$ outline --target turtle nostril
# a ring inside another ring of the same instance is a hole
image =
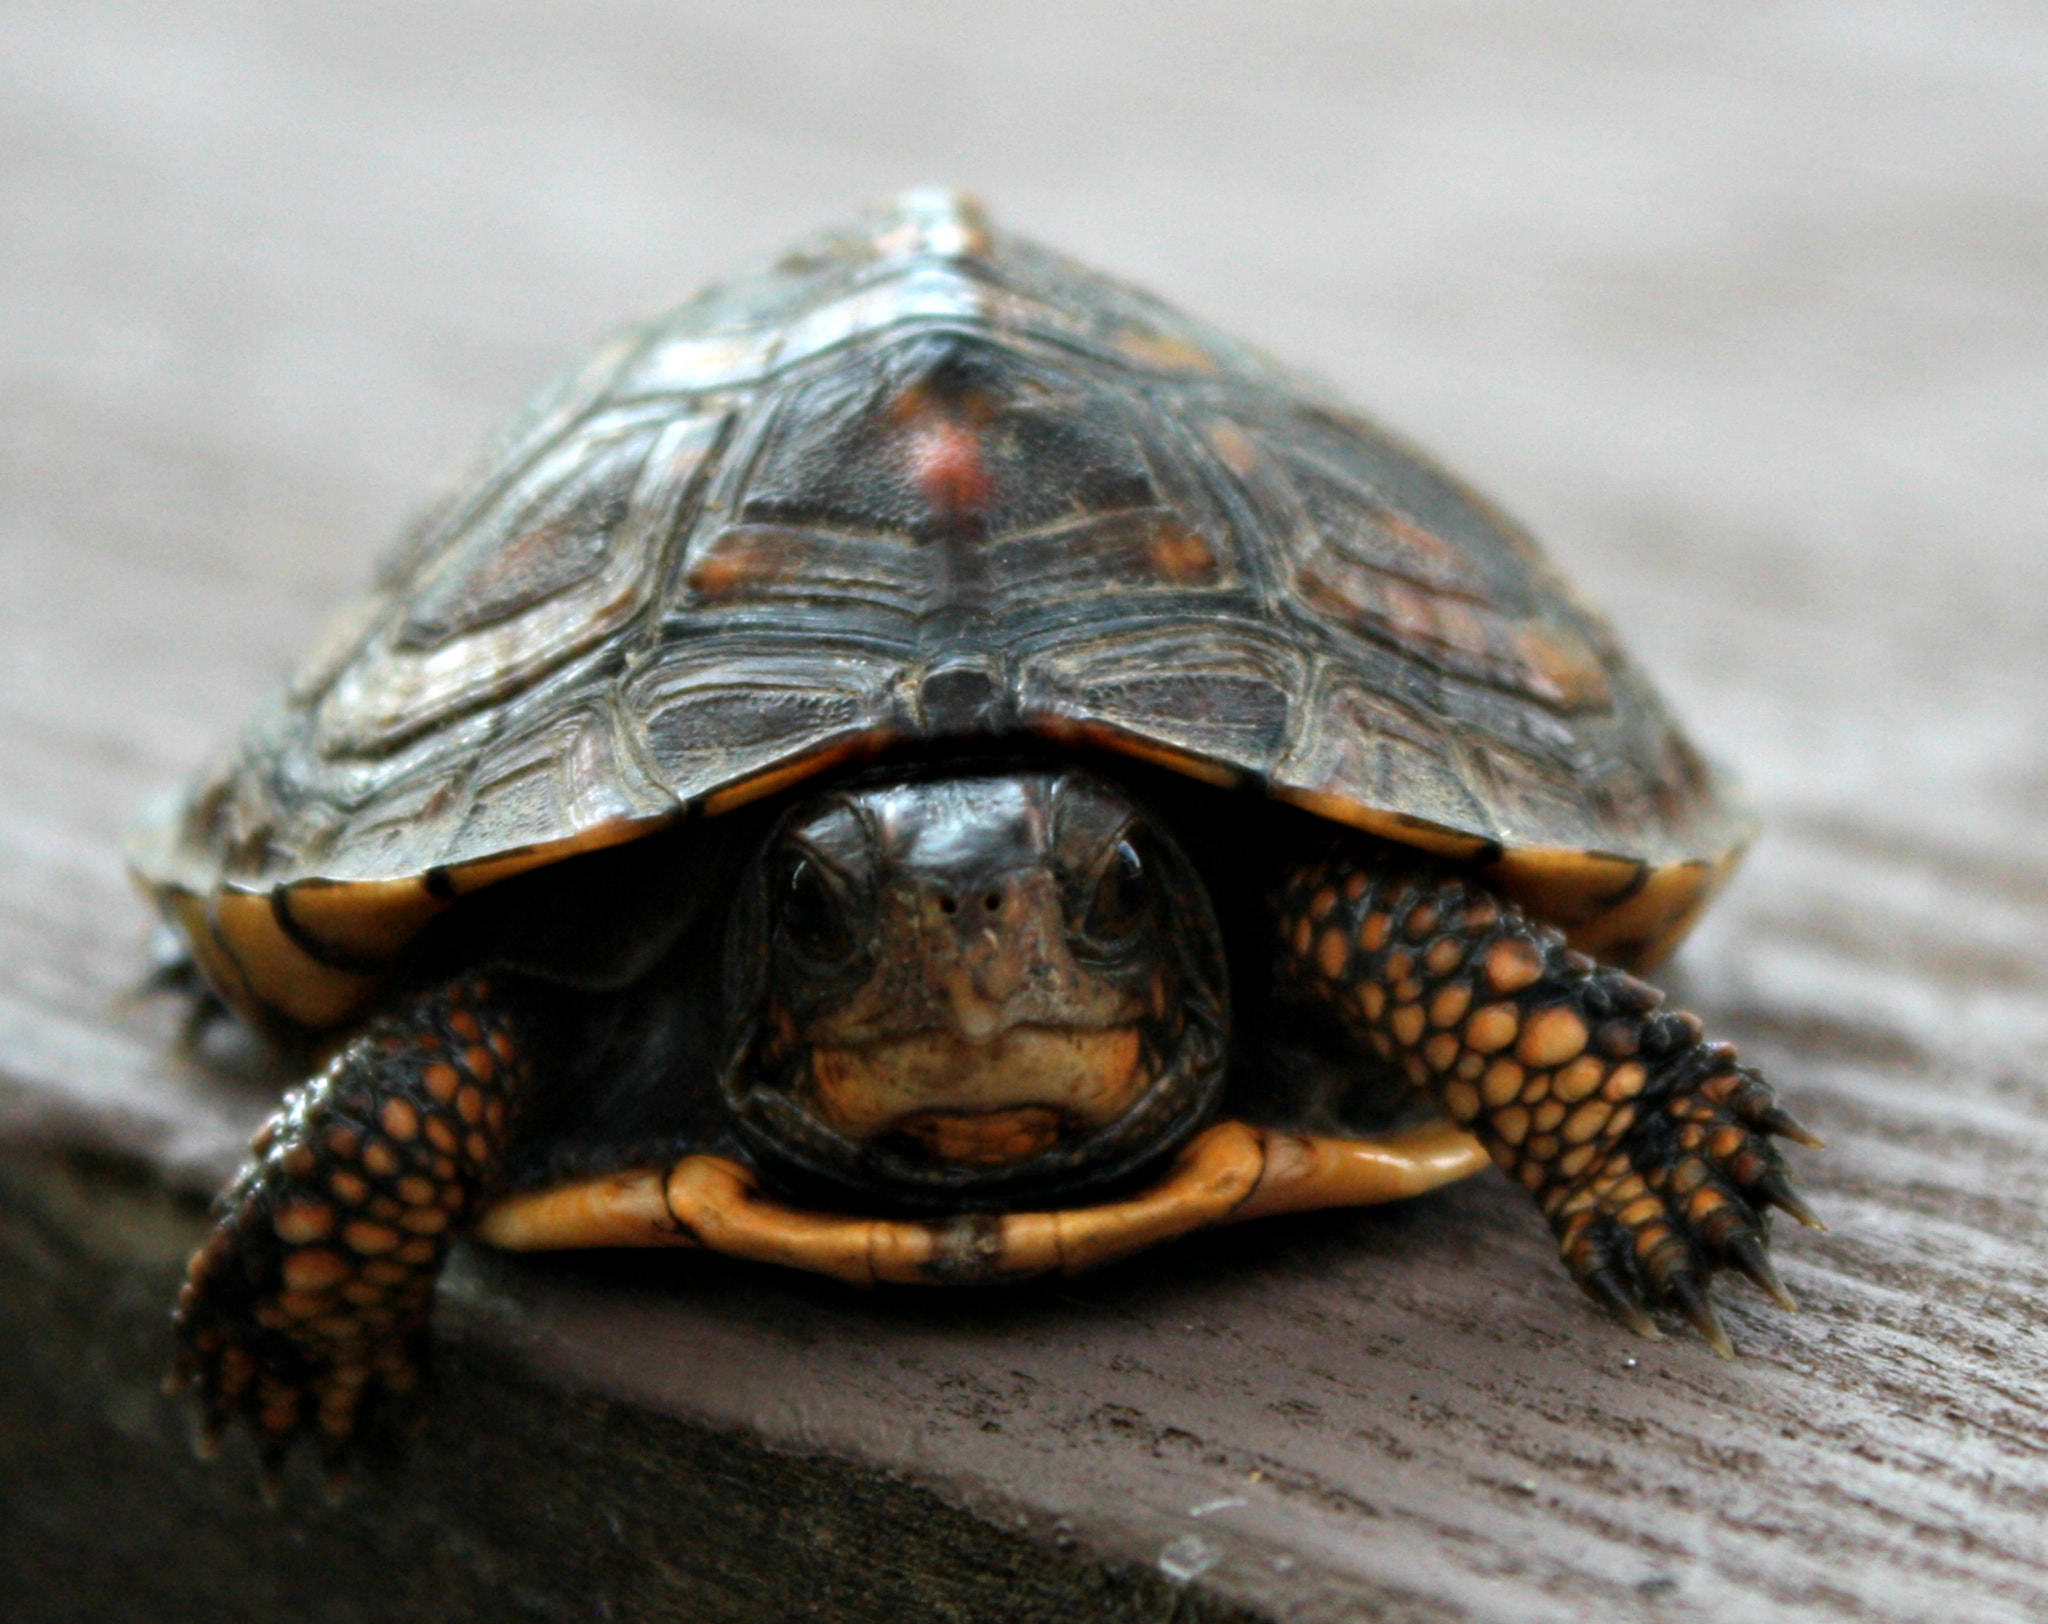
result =
[[[984,897],[984,905],[987,911],[992,914],[1000,912],[1003,902],[1001,892],[991,891]]]
[[[952,915],[957,913],[959,905],[957,899],[949,894],[940,896],[938,900],[938,905],[941,912],[947,915]]]

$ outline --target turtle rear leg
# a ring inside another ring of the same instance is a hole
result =
[[[466,976],[441,986],[373,1023],[312,1080],[292,1092],[252,1140],[250,1160],[218,1203],[218,1227],[191,1259],[174,1318],[173,1387],[196,1390],[204,1454],[238,1417],[256,1436],[270,1491],[291,1443],[303,1435],[315,1440],[332,1479],[339,1476],[372,1409],[413,1392],[424,1374],[431,1295],[453,1236],[473,1220],[494,1185],[530,1083],[519,1021],[488,980]]]
[[[1774,1137],[1818,1144],[1775,1100],[1771,1087],[1727,1045],[1708,1043],[1695,1016],[1660,1010],[1664,995],[1620,970],[1599,964],[1474,879],[1441,863],[1360,842],[1346,842],[1284,875],[1274,899],[1281,940],[1278,991],[1326,1006],[1361,1050],[1396,1068],[1482,1143],[1496,1164],[1530,1191],[1549,1220],[1568,1269],[1589,1294],[1642,1334],[1657,1335],[1648,1308],[1675,1307],[1723,1356],[1734,1352],[1706,1293],[1716,1271],[1734,1267],[1786,1308],[1793,1306],[1768,1257],[1767,1211],[1778,1206],[1810,1226],[1818,1223],[1791,1185]]]

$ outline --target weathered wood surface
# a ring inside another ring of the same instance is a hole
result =
[[[449,5],[367,16],[345,7],[12,2],[0,41],[0,1130],[14,1144],[0,1242],[9,1288],[0,1552],[33,1616],[157,1614],[218,1578],[253,1616],[997,1616],[1162,1616],[1172,1605],[1288,1618],[1959,1620],[2048,1615],[2048,618],[2048,28],[2021,7],[1431,8]],[[1799,1161],[1832,1232],[1780,1241],[1796,1318],[1727,1292],[1742,1362],[1625,1338],[1576,1297],[1524,1203],[1489,1179],[1387,1213],[1268,1222],[1068,1286],[969,1296],[863,1295],[708,1259],[461,1263],[446,1306],[457,1389],[429,1426],[412,1486],[265,1521],[239,1457],[209,1475],[176,1456],[179,1422],[149,1392],[158,1298],[197,1219],[149,1192],[206,1189],[264,1106],[260,1070],[174,1058],[171,1010],[129,1003],[146,931],[116,856],[125,820],[233,726],[413,502],[526,386],[597,330],[874,193],[930,179],[975,184],[1018,224],[1324,371],[1529,518],[1755,791],[1769,834],[1678,968],[1678,989],[1770,1072],[1832,1148]]]

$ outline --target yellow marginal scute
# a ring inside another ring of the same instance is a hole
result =
[[[213,898],[210,913],[217,940],[232,961],[258,1015],[275,1014],[304,1027],[319,1029],[337,1025],[363,1010],[376,992],[380,977],[336,968],[311,957],[284,929],[277,917],[270,892],[222,891]],[[216,984],[232,1002],[230,989],[216,977]],[[200,950],[198,935],[192,935],[196,951]]]
[[[1609,854],[1545,848],[1529,848],[1510,852],[1486,870],[1487,879],[1514,902],[1563,931],[1572,947],[1632,970],[1650,970],[1674,951],[1741,858],[1740,847],[1714,862],[1698,859],[1654,865]]]
[[[1356,801],[1317,790],[1276,785],[1275,796],[1316,815],[1412,848],[1467,862],[1483,856],[1495,843],[1484,837],[1438,825],[1405,814],[1378,809]]]
[[[421,878],[352,883],[311,880],[286,887],[277,898],[302,937],[329,951],[340,964],[365,967],[395,959],[448,903],[430,893]]]

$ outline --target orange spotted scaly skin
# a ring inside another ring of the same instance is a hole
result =
[[[1281,938],[1280,990],[1324,1003],[1363,1047],[1397,1069],[1482,1142],[1498,1166],[1530,1191],[1549,1220],[1571,1273],[1591,1295],[1645,1334],[1655,1334],[1646,1306],[1677,1307],[1721,1353],[1733,1351],[1705,1295],[1717,1269],[1733,1266],[1790,1307],[1767,1256],[1765,1210],[1774,1204],[1811,1224],[1770,1134],[1815,1143],[1775,1101],[1770,1086],[1726,1045],[1707,1043],[1695,1016],[1659,1010],[1663,994],[1621,971],[1595,962],[1469,876],[1425,858],[1349,842],[1289,872],[1275,894]]]
[[[482,978],[467,976],[368,1026],[315,1078],[292,1093],[252,1140],[252,1157],[221,1201],[219,1226],[191,1260],[175,1316],[174,1382],[196,1388],[207,1445],[239,1416],[256,1436],[270,1479],[294,1438],[311,1435],[332,1471],[347,1458],[372,1400],[410,1394],[423,1376],[431,1295],[451,1241],[474,1217],[494,1183],[525,1090],[526,1066],[513,1023]]]

